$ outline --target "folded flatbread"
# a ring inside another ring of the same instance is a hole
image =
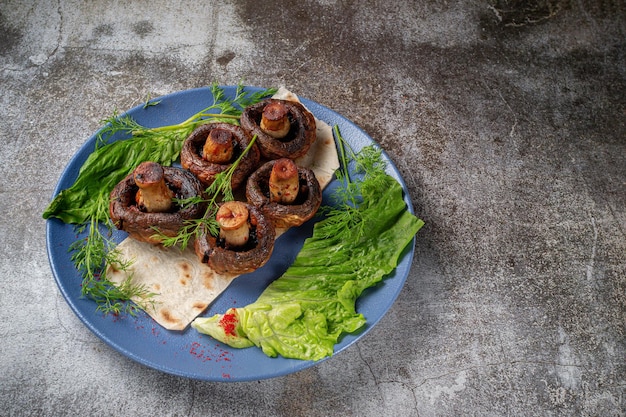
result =
[[[119,254],[118,259],[122,262],[129,262],[130,266],[123,269],[111,264],[107,269],[107,278],[115,285],[122,285],[128,280],[133,284],[142,286],[154,295],[148,299],[140,298],[133,298],[136,304],[145,310],[157,323],[169,330],[183,330],[221,294],[238,275],[226,275],[218,274],[205,264],[200,262],[191,245],[182,251],[177,247],[168,248],[137,241],[129,237],[115,247]],[[316,118],[317,138],[307,154],[295,160],[296,164],[312,169],[323,190],[329,184],[335,171],[340,166],[331,126]],[[273,97],[286,100],[299,101],[297,96],[281,87]],[[276,230],[277,237],[286,230]]]

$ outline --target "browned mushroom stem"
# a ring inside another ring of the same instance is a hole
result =
[[[238,126],[225,123],[209,123],[197,127],[184,142],[181,149],[180,158],[182,167],[190,171],[207,187],[214,182],[216,175],[230,168],[234,162],[250,144],[251,138]],[[260,159],[259,149],[255,142],[240,161],[232,177],[231,185],[234,190],[244,184],[248,176],[258,167]],[[232,143],[232,151],[231,158],[225,162],[215,162],[210,155],[213,149],[226,148],[228,140]],[[217,140],[226,142],[225,146],[214,146],[210,143],[208,151],[205,147],[208,137],[216,137]]]
[[[162,239],[161,235],[172,237],[176,236],[184,225],[185,221],[202,217],[206,209],[206,202],[180,207],[173,203],[168,210],[163,212],[149,212],[138,204],[136,196],[140,189],[135,179],[137,175],[133,172],[115,186],[110,195],[111,199],[109,207],[111,220],[118,229],[125,231],[134,239],[155,244],[160,243]],[[203,195],[203,186],[198,179],[189,172],[173,167],[162,167],[163,173],[163,180],[168,188],[177,198],[184,199]],[[144,175],[139,175],[139,183],[146,182]],[[144,189],[141,189],[143,195]]]
[[[249,236],[248,242],[241,248],[229,248],[224,244],[223,239],[212,236],[204,225],[199,226],[199,234],[195,240],[195,250],[201,262],[206,263],[216,272],[220,274],[241,274],[251,272],[261,267],[269,260],[274,248],[275,230],[272,222],[263,215],[260,210],[243,202],[248,212]]]
[[[257,136],[257,142],[262,155],[266,159],[272,159],[287,158],[294,159],[306,154],[316,137],[316,125],[314,116],[301,103],[284,100],[272,99],[267,99],[244,109],[240,120],[241,126],[250,137]],[[284,137],[277,138],[266,132],[268,122],[272,127],[273,107],[277,105],[280,106],[277,119],[282,120],[280,115],[283,110],[287,113],[282,119],[288,119],[290,127]],[[271,106],[266,116],[264,109],[269,106]]]
[[[274,102],[270,102],[263,110],[260,125],[261,130],[271,136],[278,139],[283,138],[288,134],[291,126],[288,115],[288,110],[284,103],[276,101]]]
[[[142,163],[134,169],[133,176],[135,183],[139,188],[136,194],[136,204],[147,212],[165,212],[169,211],[172,205],[172,199],[174,196],[173,190],[169,189],[165,181],[163,167],[157,163],[148,161]]]
[[[299,191],[300,186],[299,181],[298,169],[296,165],[292,160],[285,158],[281,158],[274,164],[269,177],[269,185],[270,201],[272,202],[286,204],[291,204],[295,201]]]
[[[218,127],[210,131],[203,148],[203,158],[208,161],[218,164],[227,164],[232,160],[234,149],[232,132],[223,128]]]
[[[236,248],[245,246],[249,240],[249,235],[250,231],[248,222],[249,214],[246,204],[238,201],[230,201],[223,204],[216,213],[216,219],[220,227],[220,237],[224,239],[226,248]]]
[[[248,202],[261,210],[273,223],[276,228],[287,228],[300,225],[313,217],[321,205],[322,197],[322,192],[319,183],[312,170],[302,167],[297,167],[299,182],[299,188],[297,198],[290,204],[284,204],[271,201],[270,196],[269,181],[273,167],[278,163],[277,159],[264,164],[249,177],[246,187],[246,195]]]

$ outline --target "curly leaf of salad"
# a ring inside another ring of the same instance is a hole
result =
[[[308,238],[293,263],[282,276],[270,284],[255,302],[244,307],[230,309],[225,313],[206,318],[197,318],[191,325],[195,329],[233,347],[240,348],[255,346],[260,347],[266,355],[307,360],[318,360],[332,355],[335,345],[342,334],[355,332],[366,323],[364,316],[356,311],[355,302],[364,290],[375,285],[395,269],[404,250],[424,223],[406,209],[401,184],[384,172],[379,153],[371,146],[355,155],[356,166],[366,170],[360,180],[351,180],[343,160],[344,172],[337,176],[345,183],[339,198],[344,202],[342,207],[330,210],[326,218],[315,224],[312,237]]]

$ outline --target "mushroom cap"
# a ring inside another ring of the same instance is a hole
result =
[[[306,154],[312,144],[316,138],[316,123],[313,114],[306,109],[302,104],[293,101],[273,99],[266,99],[244,109],[240,122],[243,129],[247,133],[249,137],[257,136],[257,141],[262,156],[266,159],[270,159],[287,158],[294,159]],[[283,138],[275,138],[262,131],[260,125],[264,108],[271,103],[282,103],[287,110],[291,128],[288,134]]]
[[[233,250],[227,249],[220,245],[218,239],[210,234],[204,225],[200,225],[199,234],[195,240],[195,251],[201,262],[205,263],[216,272],[222,274],[240,274],[252,272],[265,264],[270,258],[273,251],[275,238],[275,230],[271,221],[264,216],[262,212],[253,206],[245,203],[249,212],[250,232],[251,236],[250,242],[245,248]]]
[[[283,204],[271,201],[269,195],[269,178],[276,159],[265,163],[252,174],[248,179],[246,186],[246,196],[249,203],[258,208],[271,220],[276,228],[285,228],[299,226],[313,217],[321,205],[322,197],[322,191],[319,183],[312,170],[307,168],[298,166],[298,173],[300,185],[300,191],[298,196],[293,204]]]
[[[252,140],[240,126],[220,122],[201,125],[194,130],[184,142],[181,149],[180,158],[182,167],[192,172],[207,187],[213,183],[216,175],[230,168],[232,164],[246,148]],[[231,132],[234,142],[234,154],[231,162],[224,164],[209,162],[202,157],[202,149],[208,135],[214,129],[222,129]],[[231,184],[233,191],[244,184],[249,174],[258,167],[260,159],[259,147],[255,143],[241,160],[232,177]]]
[[[193,204],[180,209],[176,204],[170,212],[156,212],[150,213],[143,211],[136,205],[135,196],[139,188],[135,182],[133,173],[131,173],[115,186],[110,195],[110,202],[109,209],[111,219],[117,228],[126,232],[133,238],[137,240],[154,244],[159,244],[161,240],[159,233],[169,237],[175,237],[184,225],[185,221],[202,217],[206,209],[206,203]],[[184,199],[203,195],[203,187],[198,179],[191,173],[175,167],[163,167],[166,185],[175,193],[177,198]]]

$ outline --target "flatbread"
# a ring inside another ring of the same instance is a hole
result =
[[[115,248],[119,254],[118,259],[133,262],[128,268],[123,270],[110,266],[107,271],[107,277],[112,283],[120,285],[130,276],[132,284],[142,285],[146,291],[155,295],[148,299],[134,298],[135,303],[140,306],[160,325],[171,330],[183,330],[196,317],[205,310],[208,306],[232,281],[237,275],[222,275],[215,272],[205,264],[201,263],[192,248],[188,247],[182,252],[178,247],[166,248],[160,245],[154,245],[127,238]]]
[[[169,248],[137,241],[128,237],[116,247],[120,262],[130,262],[130,266],[124,269],[112,265],[107,268],[107,278],[115,285],[121,286],[128,280],[133,284],[142,286],[154,295],[147,300],[139,297],[132,298],[134,302],[143,309],[159,324],[169,330],[183,330],[215,300],[230,284],[238,275],[219,275],[206,264],[200,262],[191,245],[182,251],[177,247]],[[316,118],[317,138],[307,154],[295,160],[297,165],[307,167],[313,170],[323,190],[331,182],[334,172],[340,166],[331,126]],[[296,95],[282,86],[273,97],[286,100],[299,101]],[[284,233],[286,229],[276,230],[277,237]]]

